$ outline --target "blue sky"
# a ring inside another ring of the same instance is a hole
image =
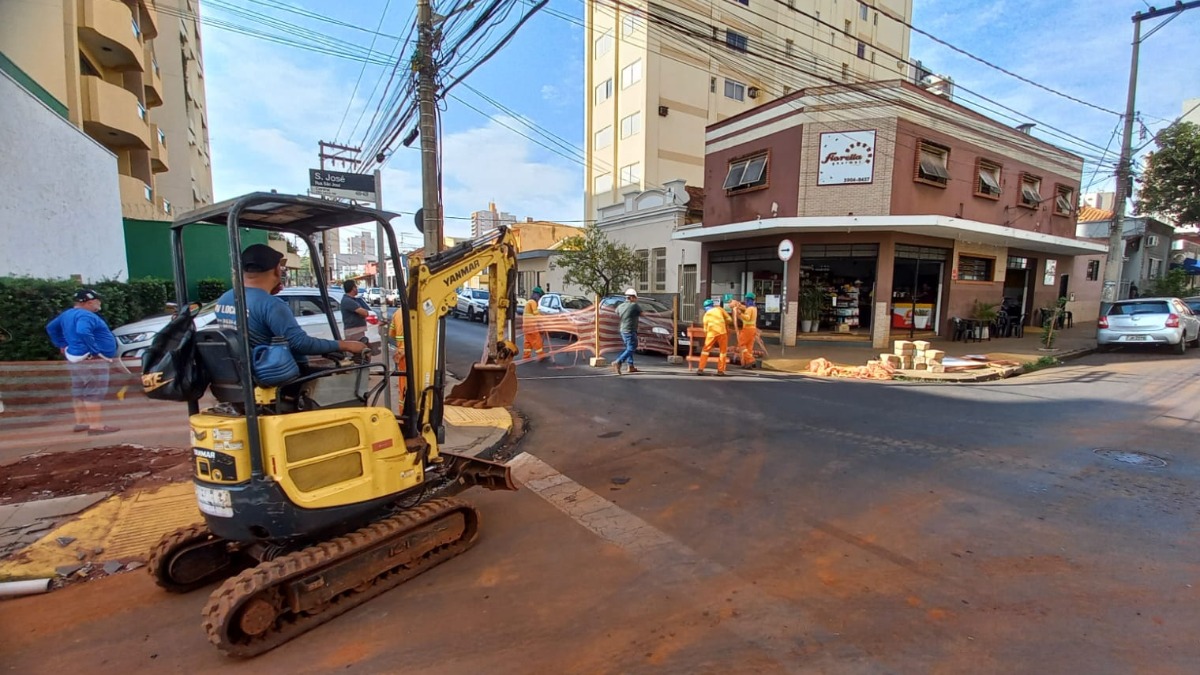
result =
[[[307,187],[307,168],[317,166],[317,141],[333,140],[349,104],[349,112],[338,141],[357,143],[350,131],[362,110],[368,110],[356,135],[361,136],[375,106],[368,97],[385,67],[367,65],[357,92],[351,97],[362,63],[240,35],[211,25],[202,29],[216,198],[221,199],[259,188],[302,193]],[[1149,6],[1140,0],[1063,0],[1030,2],[1013,0],[914,0],[914,25],[977,56],[1054,89],[1110,110],[1124,111],[1133,13]],[[447,216],[466,216],[495,200],[501,210],[545,220],[574,221],[582,219],[582,166],[567,152],[552,153],[505,127],[515,127],[546,142],[466,88],[453,92],[488,117],[450,99],[443,110],[444,198]],[[473,74],[467,82],[534,125],[581,147],[583,131],[583,35],[580,26],[546,12],[535,16],[499,54]],[[1120,138],[1112,137],[1119,118],[1018,81],[914,33],[911,54],[936,72],[951,75],[957,84],[1040,121],[1033,134],[1073,150],[1080,149],[1047,135],[1047,124],[1103,148],[1114,160]],[[1200,9],[1184,13],[1143,43],[1137,108],[1150,133],[1181,113],[1182,99],[1200,96]],[[384,204],[391,210],[411,212],[420,204],[419,151],[399,146],[384,171]],[[231,4],[299,24],[314,31],[367,47],[372,35],[269,7],[280,0],[215,0],[203,7],[206,18],[247,23],[219,6]],[[388,0],[334,3],[310,0],[287,4],[373,31]],[[394,36],[406,34],[415,1],[394,0],[384,16],[379,32]],[[553,0],[548,8],[580,20],[583,0]],[[447,234],[462,236],[469,230],[467,221],[447,218]],[[380,36],[374,47],[387,57],[396,40]],[[960,90],[957,101],[977,102],[976,95]],[[1093,190],[1112,185],[1100,171]],[[1093,182],[1093,164],[1089,163],[1083,183]],[[1099,157],[1100,148],[1082,151]],[[452,5],[435,1],[438,10]]]

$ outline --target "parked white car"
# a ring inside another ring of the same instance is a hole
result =
[[[384,299],[383,289],[379,287],[372,287],[367,290],[365,294],[361,295],[362,299],[370,305],[380,305],[383,303]]]
[[[385,301],[388,306],[398,306],[399,302],[399,294],[397,289],[392,288],[385,291]]]
[[[299,324],[310,336],[326,339],[334,339],[325,314],[325,304],[318,289],[314,287],[286,287],[275,297],[288,304]],[[171,314],[161,314],[121,326],[113,330],[118,342],[118,356],[122,358],[139,358],[150,345],[157,333],[167,326],[171,318]],[[215,321],[215,302],[204,305],[197,314],[195,324],[199,330]],[[340,288],[330,288],[328,298],[332,305],[339,332],[343,334],[341,315],[338,306],[344,294]],[[379,341],[378,327],[373,330],[369,327],[368,333],[372,342]]]
[[[489,291],[485,289],[464,288],[459,293],[454,313],[471,321],[477,320],[486,322],[490,295]]]
[[[1184,354],[1188,346],[1200,346],[1200,319],[1185,302],[1177,298],[1166,298],[1159,297],[1121,300],[1111,304],[1099,319],[1097,337],[1098,346],[1105,348],[1115,345],[1146,345],[1165,344],[1173,347],[1176,354]]]

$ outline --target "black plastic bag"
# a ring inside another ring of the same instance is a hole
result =
[[[195,339],[196,332],[194,324],[195,315],[190,308],[173,318],[165,328],[156,335],[150,347],[142,356],[142,384],[144,393],[150,399],[185,402],[198,400],[203,396],[209,384],[209,375],[196,356]]]

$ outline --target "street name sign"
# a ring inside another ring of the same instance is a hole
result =
[[[317,169],[310,169],[310,193],[316,195],[362,201],[374,202],[377,198],[376,193],[375,179],[373,175],[365,174],[358,174]]]

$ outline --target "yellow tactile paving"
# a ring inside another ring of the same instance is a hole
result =
[[[191,482],[164,486],[156,490],[111,497],[85,512],[76,519],[63,524],[7,560],[0,561],[0,581],[52,577],[56,575],[56,568],[87,562],[98,564],[124,558],[144,558],[162,534],[201,520]],[[75,539],[62,547],[57,541],[61,536]],[[81,552],[85,553],[82,561],[77,554]]]
[[[512,419],[510,413],[505,408],[478,409],[454,406],[445,406],[444,419],[447,424],[458,426],[493,427],[503,429],[508,429],[512,427]]]

